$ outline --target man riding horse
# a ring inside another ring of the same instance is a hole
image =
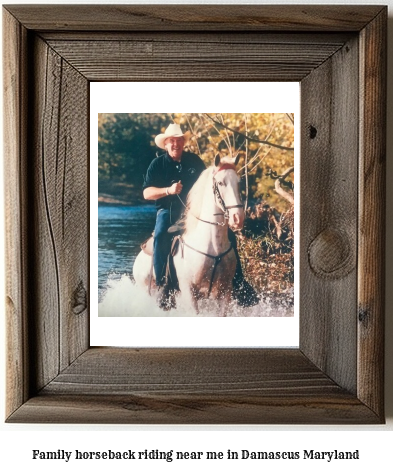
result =
[[[157,302],[160,308],[169,311],[168,298],[168,283],[165,278],[167,261],[171,247],[171,235],[168,231],[169,227],[175,224],[184,211],[184,205],[187,195],[206,167],[200,157],[193,153],[183,150],[190,137],[190,132],[183,133],[179,124],[170,124],[164,132],[155,137],[156,146],[166,151],[152,161],[147,171],[143,185],[143,195],[146,200],[155,200],[157,211],[156,222],[154,231],[153,262],[158,291]],[[240,306],[250,306],[256,304],[259,300],[255,292],[249,284],[244,280],[239,257],[236,247],[236,235],[230,230],[228,236],[235,251],[237,261],[236,272],[233,281],[233,294]]]

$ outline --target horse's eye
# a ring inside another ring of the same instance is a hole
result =
[[[224,184],[224,183],[220,181],[219,180],[218,185],[223,186]]]

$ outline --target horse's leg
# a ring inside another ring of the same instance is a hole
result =
[[[194,311],[197,315],[199,314],[198,301],[198,292],[196,288],[191,281],[191,277],[187,268],[181,252],[179,250],[173,260],[176,271],[179,284],[180,294],[181,300],[184,305]]]
[[[219,316],[221,317],[225,317],[227,316],[230,300],[230,294],[226,294],[222,297],[224,298],[219,299],[219,304],[220,302],[219,309]]]
[[[181,286],[180,291],[181,295],[182,305],[184,305],[185,309],[189,309],[195,311],[196,314],[199,314],[198,302],[196,294],[192,285],[186,284],[188,285],[185,285]]]
[[[192,305],[197,315],[199,314],[198,302],[197,293],[197,289],[192,286],[190,289]]]
[[[191,300],[192,306],[196,314],[196,315],[200,315],[199,314],[198,302],[196,298],[192,295]]]
[[[227,287],[224,289],[219,290],[217,297],[219,305],[219,307],[218,316],[222,317],[226,317],[228,312],[229,306],[231,299],[231,292],[230,288]]]

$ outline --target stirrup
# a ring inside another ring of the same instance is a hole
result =
[[[175,234],[177,233],[179,234],[183,232],[184,230],[184,225],[181,225],[177,223],[174,224],[168,228],[167,232],[171,234]]]

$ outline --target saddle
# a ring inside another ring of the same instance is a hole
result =
[[[148,237],[145,241],[144,240],[140,246],[140,247],[144,253],[150,256],[154,256],[153,255],[154,231],[150,237]],[[168,233],[172,235],[172,242],[176,236],[181,236],[184,231],[184,224],[180,221],[181,222],[177,222],[173,225],[168,228]]]
[[[184,230],[184,224],[183,222],[179,220],[172,225],[168,228],[168,234],[172,234],[172,242],[176,236],[181,235],[183,234]],[[141,243],[141,248],[145,254],[150,256],[152,258],[153,254],[154,232],[153,232],[150,237],[149,237]]]

